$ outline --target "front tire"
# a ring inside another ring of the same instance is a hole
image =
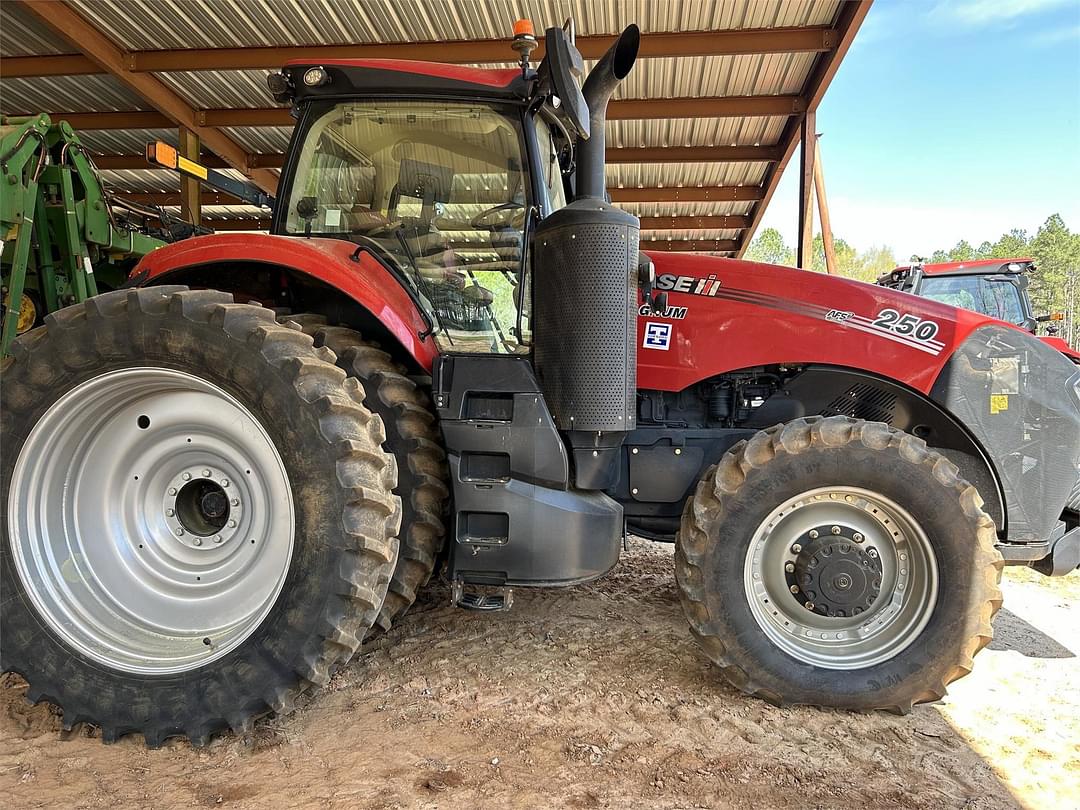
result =
[[[277,324],[270,309],[234,303],[227,293],[155,287],[108,293],[50,315],[44,327],[19,338],[2,370],[2,506],[0,666],[27,679],[29,699],[58,704],[66,728],[83,721],[98,724],[106,742],[136,731],[153,747],[172,736],[186,736],[199,745],[222,729],[248,730],[259,714],[288,711],[301,690],[327,683],[334,669],[349,660],[379,613],[397,557],[400,512],[394,460],[382,451],[382,422],[362,405],[362,392],[309,337]]]
[[[737,445],[705,475],[685,509],[676,547],[676,572],[682,602],[694,635],[728,680],[743,691],[781,705],[802,704],[908,712],[914,703],[941,699],[948,683],[970,672],[973,656],[992,639],[991,620],[1002,601],[998,584],[1003,561],[994,546],[996,531],[975,488],[958,477],[956,467],[917,438],[881,424],[840,417],[802,419],[764,431]]]

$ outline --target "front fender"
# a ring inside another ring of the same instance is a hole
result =
[[[254,233],[222,233],[184,240],[158,249],[144,257],[131,273],[131,280],[139,285],[164,282],[182,271],[216,265],[256,264],[276,266],[300,273],[333,288],[362,306],[395,337],[421,368],[430,373],[438,350],[428,331],[428,323],[398,279],[368,252],[362,250],[354,261],[356,246],[349,242],[332,239],[286,237]]]

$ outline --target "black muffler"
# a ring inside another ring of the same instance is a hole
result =
[[[577,144],[577,193],[575,201],[544,219],[535,230],[531,245],[535,288],[535,371],[556,424],[566,437],[573,453],[575,486],[584,489],[604,489],[615,484],[618,474],[618,452],[626,432],[636,427],[637,273],[640,223],[637,218],[605,201],[605,124],[608,100],[634,64],[640,39],[637,26],[628,27],[588,75],[582,91],[589,108],[591,138]]]

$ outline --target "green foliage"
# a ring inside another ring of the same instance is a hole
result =
[[[1032,237],[1023,229],[1012,229],[994,242],[985,241],[976,248],[963,239],[950,249],[937,249],[929,257],[913,255],[910,262],[955,262],[991,258],[1032,258],[1036,263],[1036,270],[1030,274],[1030,292],[1036,316],[1060,312],[1066,319],[1055,323],[1059,334],[1074,346],[1080,344],[1080,233],[1071,232],[1060,215],[1054,214],[1048,218]],[[838,275],[872,282],[898,265],[891,248],[875,246],[861,252],[841,238],[833,238]],[[749,260],[789,266],[795,266],[795,251],[785,243],[780,231],[770,228],[761,232],[750,245],[746,255]],[[822,237],[819,233],[814,237],[811,270],[824,272],[825,261]],[[1045,325],[1040,325],[1040,331],[1045,331]]]
[[[790,266],[795,266],[795,255],[793,249],[787,246],[781,233],[776,228],[766,228],[758,234],[749,247],[744,257],[746,260],[777,265]]]

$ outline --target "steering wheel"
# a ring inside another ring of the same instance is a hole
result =
[[[522,203],[514,201],[509,201],[492,207],[485,210],[470,220],[470,224],[475,228],[480,229],[491,229],[502,223],[495,222],[489,223],[485,221],[491,218],[495,213],[525,208]]]

